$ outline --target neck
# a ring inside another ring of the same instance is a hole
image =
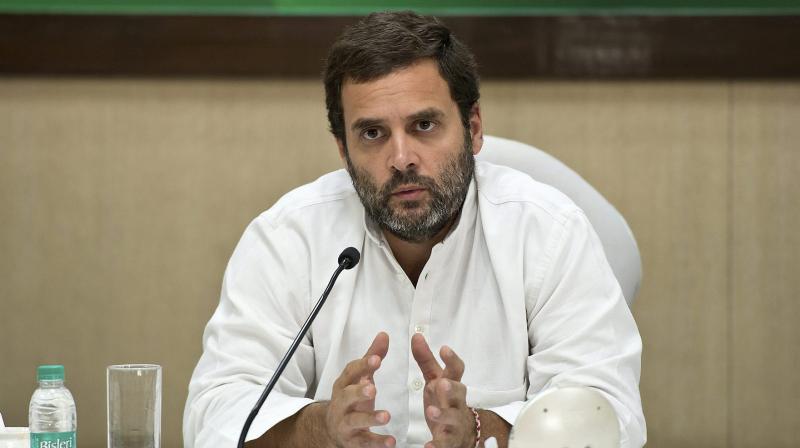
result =
[[[401,239],[384,229],[382,232],[388,243],[396,259],[414,286],[416,286],[419,277],[432,252],[432,248],[443,240],[450,230],[460,213],[457,213],[437,234],[426,240],[419,242],[411,242]]]

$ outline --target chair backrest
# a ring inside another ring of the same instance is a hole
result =
[[[629,306],[633,303],[640,285],[642,272],[640,253],[634,237],[624,218],[606,199],[578,174],[554,157],[532,146],[516,141],[485,135],[483,148],[476,158],[489,162],[510,167],[526,173],[537,181],[553,186],[568,196],[584,211],[599,237],[610,265],[621,286],[625,299]]]

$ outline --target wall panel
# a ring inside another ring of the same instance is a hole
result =
[[[181,418],[189,377],[200,353],[201,332],[217,302],[224,266],[245,226],[284,192],[338,166],[338,153],[326,131],[321,88],[314,82],[258,82],[38,80],[0,80],[0,342],[3,373],[0,377],[0,404],[8,425],[27,425],[27,405],[35,384],[35,366],[41,363],[63,363],[78,405],[81,447],[105,447],[105,366],[112,363],[153,362],[164,365],[164,447],[180,447]]]
[[[633,309],[645,344],[641,388],[648,425],[649,447],[708,447],[725,446],[726,423],[727,327],[726,315],[727,197],[728,87],[723,83],[488,83],[483,89],[483,110],[488,132],[521,140],[548,151],[578,171],[623,213],[637,238],[643,261],[643,284]]]
[[[800,340],[800,303],[797,299],[800,288],[800,236],[796,228],[800,215],[800,89],[797,84],[742,83],[735,83],[733,102],[734,118],[733,215],[732,251],[733,255],[732,336],[732,446],[737,448],[771,446],[776,448],[800,446],[800,351],[798,347]]]
[[[118,362],[158,362],[165,366],[164,447],[179,447],[181,418],[188,379],[199,355],[202,330],[216,304],[224,266],[245,225],[287,190],[339,166],[338,155],[327,132],[321,86],[315,81],[273,81],[0,78],[0,360],[0,409],[9,425],[24,425],[37,363],[62,362],[67,366],[68,383],[78,399],[81,447],[105,446],[104,367]],[[642,391],[651,447],[798,446],[796,404],[798,400],[797,308],[798,236],[791,231],[798,208],[798,132],[800,95],[797,83],[771,84],[712,82],[486,82],[483,87],[482,111],[488,133],[521,140],[551,152],[582,174],[623,212],[637,237],[644,261],[644,281],[633,310],[644,339]]]

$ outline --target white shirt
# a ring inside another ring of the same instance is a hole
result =
[[[362,357],[377,332],[386,331],[390,337],[388,354],[374,377],[377,390],[376,408],[391,412],[390,424],[372,430],[396,436],[399,447],[420,447],[432,437],[423,417],[422,375],[410,351],[410,338],[416,332],[423,332],[437,358],[440,346],[449,345],[466,363],[463,377],[469,406],[491,410],[512,424],[525,402],[546,389],[566,385],[583,385],[598,388],[611,402],[619,416],[623,447],[641,447],[645,441],[645,424],[638,387],[642,344],[638,330],[596,236],[583,212],[561,193],[509,168],[478,162],[460,217],[446,238],[434,247],[415,288],[399,265],[380,231],[367,217],[347,173],[341,169],[289,193],[249,225],[234,252],[225,273],[219,305],[204,332],[204,351],[191,379],[184,417],[185,447],[235,446],[244,420],[337,266],[337,256],[350,245],[362,252],[361,262],[353,269],[343,272],[316,320],[251,427],[248,440],[258,438],[272,426],[314,401],[330,399],[332,384],[349,361]]]

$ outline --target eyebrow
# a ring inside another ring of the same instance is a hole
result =
[[[441,110],[434,107],[429,107],[431,108],[424,109],[413,114],[406,118],[410,121],[438,121],[442,119],[445,114]]]
[[[359,118],[351,125],[351,129],[354,133],[360,130],[378,126],[382,124],[384,120],[372,118]]]
[[[414,113],[405,118],[409,121],[415,121],[426,120],[431,121],[440,120],[444,117],[444,113],[440,110],[434,107],[431,107]],[[351,126],[351,130],[355,132],[365,129],[382,125],[385,120],[374,118],[358,118]]]

